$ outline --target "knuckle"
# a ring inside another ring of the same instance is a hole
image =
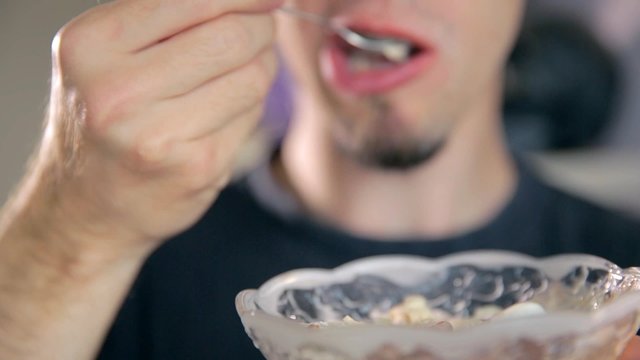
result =
[[[97,51],[104,52],[104,46],[103,35],[105,31],[105,26],[109,24],[104,15],[103,9],[98,6],[73,19],[60,28],[54,37],[52,44],[52,51],[55,57],[61,60],[63,64],[68,63],[73,65],[77,65],[78,61],[89,57]]]
[[[269,46],[275,41],[276,33],[276,28],[275,19],[273,15],[261,15],[259,16],[253,16],[250,23],[252,27],[251,35],[251,39],[255,44],[256,49],[263,49],[267,46]]]
[[[213,39],[212,44],[214,45],[207,44],[207,52],[211,52],[216,56],[221,56],[236,55],[242,51],[244,46],[250,42],[252,37],[244,22],[237,15],[229,15],[224,19],[218,27],[216,23],[211,25],[216,27],[212,34]]]
[[[131,1],[128,5],[127,12],[130,17],[136,19],[144,18],[148,16],[159,6],[158,2],[152,1]]]
[[[184,173],[186,184],[186,190],[190,192],[195,192],[203,190],[212,186],[214,179],[218,176],[220,159],[219,158],[220,154],[217,150],[210,146],[206,146],[198,152],[193,154],[185,164],[185,169]]]
[[[138,109],[139,100],[134,85],[128,80],[122,80],[115,78],[109,80],[97,81],[97,85],[91,87],[85,91],[86,126],[90,132],[100,135],[106,133],[110,127],[127,119],[132,117]]]
[[[275,42],[277,36],[277,32],[276,29],[277,29],[275,16],[272,14],[268,14],[270,15],[266,15],[266,22],[265,26],[266,26],[265,32],[267,35],[267,40],[271,43]]]
[[[248,88],[252,98],[258,101],[262,101],[268,96],[277,71],[277,65],[274,53],[270,51],[264,54],[263,54],[250,64],[247,70]]]
[[[265,75],[265,79],[269,84],[272,83],[276,76],[278,69],[278,60],[275,51],[271,50],[266,52],[261,58],[261,66]]]
[[[72,68],[75,63],[81,58],[81,53],[84,46],[84,36],[82,27],[78,23],[77,21],[72,21],[61,28],[56,34],[52,43],[52,53],[62,66]]]
[[[111,21],[104,22],[102,32],[102,37],[108,42],[112,43],[122,41],[126,35],[127,24],[125,20],[121,18],[108,19]]]
[[[249,142],[249,139],[253,138],[263,118],[264,112],[264,104],[259,104],[249,109],[241,119],[244,123],[241,128],[239,132],[238,139],[234,145],[236,149],[240,149]]]
[[[164,165],[164,161],[168,155],[168,149],[172,146],[167,142],[156,141],[155,138],[147,136],[148,137],[141,137],[128,146],[125,146],[124,156],[123,156],[125,163],[129,165],[132,169],[140,171],[148,171],[160,168]]]
[[[262,102],[261,104],[252,108],[248,113],[247,120],[248,122],[247,133],[250,134],[254,131],[261,121],[264,113],[264,105]]]

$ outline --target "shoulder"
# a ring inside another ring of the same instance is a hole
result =
[[[244,178],[241,178],[234,181],[222,190],[215,201],[196,226],[211,226],[212,223],[228,222],[231,218],[243,217],[247,218],[254,213],[263,211],[261,207],[248,187]]]
[[[216,200],[202,218],[189,232],[197,231],[204,229],[218,233],[224,233],[230,231],[236,234],[242,234],[245,232],[253,232],[258,228],[280,224],[280,219],[271,209],[264,205],[248,182],[247,178],[239,178],[230,184],[221,192]]]
[[[561,219],[573,223],[577,223],[594,230],[598,228],[604,231],[617,233],[618,234],[625,233],[636,237],[640,235],[640,220],[613,208],[609,208],[570,192],[559,188],[546,182],[539,180],[542,187],[546,188],[546,200],[549,206],[547,210]]]
[[[541,209],[541,217],[546,225],[553,230],[547,235],[556,237],[555,243],[560,244],[561,250],[586,252],[609,259],[621,266],[627,266],[640,265],[640,220],[615,210],[610,209],[551,185],[541,180],[536,175],[531,174],[537,184],[537,194]]]

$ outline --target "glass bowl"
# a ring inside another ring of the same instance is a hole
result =
[[[412,360],[557,359],[604,360],[617,358],[640,325],[640,268],[622,269],[607,260],[587,255],[565,255],[539,259],[515,253],[492,251],[476,251],[457,254],[437,259],[408,256],[386,256],[360,259],[332,270],[318,269],[294,270],[272,278],[257,290],[246,290],[237,295],[236,307],[247,333],[268,360]],[[405,320],[414,315],[400,312],[399,319],[388,316],[406,305],[407,299],[421,299],[440,320],[427,320],[417,324]],[[530,311],[511,311],[528,307]]]

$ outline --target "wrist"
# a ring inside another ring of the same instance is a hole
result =
[[[4,233],[0,233],[0,253],[4,253],[7,257],[1,260],[11,262],[11,258],[16,259],[25,266],[43,269],[54,277],[57,281],[79,283],[90,282],[106,273],[116,271],[120,268],[137,268],[143,263],[150,252],[142,249],[137,249],[126,252],[108,248],[108,239],[89,238],[87,234],[75,233],[75,229],[59,224],[55,226],[47,226],[48,222],[42,218],[32,218],[28,216],[24,216],[10,224]],[[22,264],[14,264],[17,269]]]
[[[49,268],[63,277],[71,279],[89,279],[102,272],[121,266],[129,267],[140,265],[154,248],[151,241],[133,241],[132,235],[100,223],[102,219],[92,219],[82,205],[74,202],[74,196],[65,194],[58,186],[53,186],[50,182],[40,181],[27,182],[6,207],[0,219],[0,252],[11,250],[20,254],[16,258],[30,258],[38,265]]]

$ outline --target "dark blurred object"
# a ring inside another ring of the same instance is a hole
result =
[[[510,146],[516,150],[552,150],[582,147],[594,144],[610,124],[614,107],[618,96],[620,79],[616,60],[596,39],[592,33],[576,21],[566,18],[544,18],[528,19],[520,38],[511,56],[507,71],[505,109],[505,126]]]

